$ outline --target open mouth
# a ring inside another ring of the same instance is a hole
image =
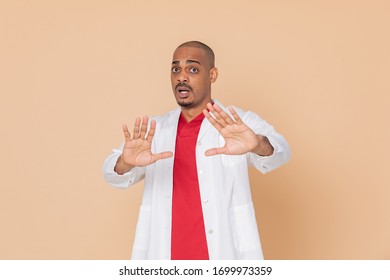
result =
[[[178,95],[180,98],[184,98],[188,97],[189,94],[191,90],[189,87],[183,86],[177,86],[176,89],[176,91]]]

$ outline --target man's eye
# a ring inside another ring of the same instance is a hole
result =
[[[172,73],[177,73],[181,70],[177,67],[172,67],[172,70],[171,68]]]
[[[189,69],[189,72],[192,73],[198,73],[199,71],[197,68],[193,67]]]

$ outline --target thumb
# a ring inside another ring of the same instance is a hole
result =
[[[153,154],[152,157],[152,161],[154,162],[158,160],[169,158],[173,156],[173,153],[171,152],[160,152],[162,153]]]
[[[206,149],[205,155],[207,156],[211,156],[219,154],[224,154],[226,153],[226,149],[223,147],[219,148],[214,148],[207,150]]]

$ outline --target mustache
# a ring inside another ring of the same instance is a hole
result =
[[[175,86],[175,90],[179,87],[185,87],[189,89],[190,90],[192,90],[192,87],[187,84],[188,83],[181,82],[179,83]]]

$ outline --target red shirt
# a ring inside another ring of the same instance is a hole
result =
[[[188,124],[181,113],[178,125],[175,152],[173,176],[172,218],[171,256],[171,260],[202,260],[209,259],[200,195],[195,152],[197,139],[201,124],[204,118],[203,112],[191,121]]]

